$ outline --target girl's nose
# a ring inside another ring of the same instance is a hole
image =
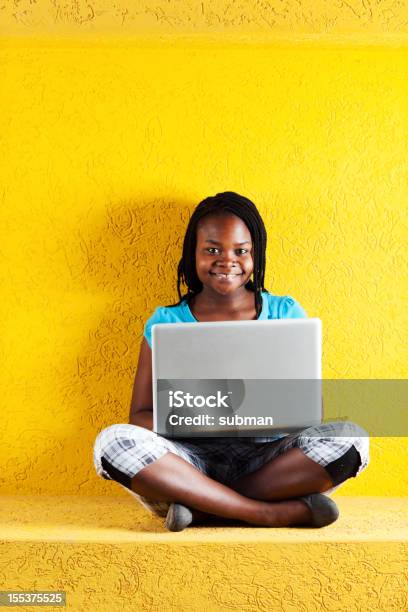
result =
[[[237,265],[237,259],[236,255],[233,251],[231,252],[226,251],[221,254],[220,258],[220,262],[221,262],[225,265]]]
[[[226,263],[231,263],[236,262],[236,258],[237,259],[235,254],[234,251],[230,252],[228,251],[224,251],[220,256],[220,261],[224,261]]]

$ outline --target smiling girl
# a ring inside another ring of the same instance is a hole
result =
[[[128,424],[111,425],[100,432],[94,445],[94,464],[99,477],[114,480],[124,487],[152,512],[166,518],[166,528],[177,532],[191,524],[206,523],[218,516],[248,524],[273,527],[303,526],[322,527],[335,521],[339,514],[335,502],[328,496],[349,478],[358,476],[369,464],[369,442],[366,432],[351,421],[324,423],[293,434],[278,433],[272,437],[236,438],[202,438],[169,440],[153,432],[151,330],[154,324],[167,323],[294,318],[307,317],[302,307],[291,296],[275,296],[264,288],[266,246],[267,238],[264,223],[254,203],[235,192],[225,192],[205,199],[194,209],[185,234],[182,257],[178,266],[177,288],[179,300],[176,304],[158,307],[146,322],[135,380]],[[182,296],[181,284],[187,286],[187,292]]]

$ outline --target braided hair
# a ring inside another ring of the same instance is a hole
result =
[[[189,306],[192,297],[201,292],[203,286],[197,275],[195,255],[197,240],[197,226],[200,220],[207,215],[218,215],[233,214],[243,220],[250,232],[253,245],[253,278],[246,283],[245,288],[255,293],[256,316],[258,318],[262,309],[262,299],[261,292],[265,290],[264,286],[265,266],[265,257],[267,238],[265,226],[257,208],[251,200],[234,192],[224,192],[205,199],[199,203],[193,212],[188,224],[184,239],[182,256],[178,265],[177,274],[177,290],[180,302],[166,307],[173,307],[179,305],[185,298]],[[182,283],[187,286],[187,292],[182,296],[180,288]]]

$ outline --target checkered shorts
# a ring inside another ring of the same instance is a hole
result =
[[[249,438],[201,438],[193,440],[167,439],[147,429],[132,424],[114,424],[102,430],[96,438],[93,454],[94,463],[97,474],[103,478],[116,480],[145,507],[158,516],[166,516],[170,503],[148,499],[137,494],[123,484],[124,480],[128,481],[143,468],[170,452],[176,454],[213,479],[225,484],[256,470],[272,459],[294,447],[300,448],[308,457],[324,467],[341,458],[354,446],[360,457],[360,465],[354,476],[358,476],[369,464],[369,438],[367,432],[350,421],[327,422],[271,441]],[[120,477],[113,479],[107,471],[106,461]],[[327,496],[339,487],[341,483],[324,492]]]

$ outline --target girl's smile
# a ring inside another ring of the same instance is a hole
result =
[[[242,273],[236,273],[232,274],[228,273],[222,273],[210,272],[210,274],[214,276],[218,279],[224,281],[231,281],[235,279],[235,277],[242,276]]]

